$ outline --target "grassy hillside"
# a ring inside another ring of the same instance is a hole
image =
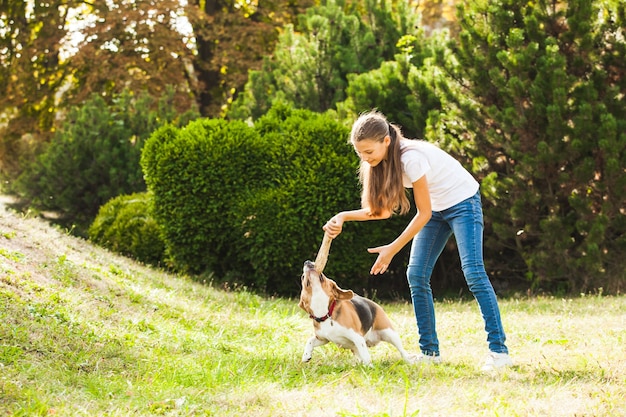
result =
[[[373,367],[355,366],[350,352],[328,345],[317,349],[310,364],[300,364],[301,351],[313,325],[294,300],[262,298],[243,290],[225,291],[146,267],[110,253],[39,221],[0,208],[0,415],[83,416],[389,416],[626,416],[626,297],[589,296],[572,299],[544,298],[502,300],[501,306],[510,349],[517,366],[494,374],[482,374],[479,366],[487,347],[477,304],[458,301],[437,302],[438,325],[445,363],[434,366],[404,365],[393,348],[383,344],[372,349]],[[417,334],[410,304],[384,304],[409,351],[417,351]]]

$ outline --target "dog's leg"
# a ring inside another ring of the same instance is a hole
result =
[[[357,357],[363,365],[371,365],[371,356],[369,351],[367,347],[366,339],[359,335],[355,335],[351,339],[354,346],[352,350]]]
[[[304,352],[302,358],[302,362],[307,362],[311,360],[312,356],[313,349],[316,347],[321,346],[329,342],[327,341],[329,340],[322,340],[316,337],[317,336],[312,336],[307,342],[305,346]]]
[[[382,340],[391,344],[399,351],[402,357],[405,362],[412,363],[417,360],[417,355],[410,354],[404,349],[400,338],[397,332],[390,328],[378,330],[381,340]]]

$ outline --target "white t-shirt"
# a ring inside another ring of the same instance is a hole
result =
[[[478,191],[479,185],[472,175],[453,157],[433,144],[423,140],[414,140],[404,139],[401,143],[402,152],[401,159],[403,167],[403,184],[405,188],[412,188],[413,183],[426,174],[431,200],[432,211],[443,211],[472,196]]]

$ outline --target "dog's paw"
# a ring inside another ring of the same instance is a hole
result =
[[[360,366],[366,368],[370,368],[374,367],[374,362],[370,359],[372,358],[363,360],[364,359],[357,357],[359,356],[355,356],[352,362],[354,366]]]

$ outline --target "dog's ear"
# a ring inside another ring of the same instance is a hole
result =
[[[307,295],[304,290],[301,292],[299,303],[298,306],[302,309],[306,311],[308,311],[307,308],[307,303],[308,305],[310,300],[305,300],[308,298]]]
[[[344,290],[339,287],[336,283],[336,282],[330,279],[327,279],[331,285],[331,290],[333,294],[334,297],[339,300],[349,300],[353,298],[354,294],[352,290]]]

